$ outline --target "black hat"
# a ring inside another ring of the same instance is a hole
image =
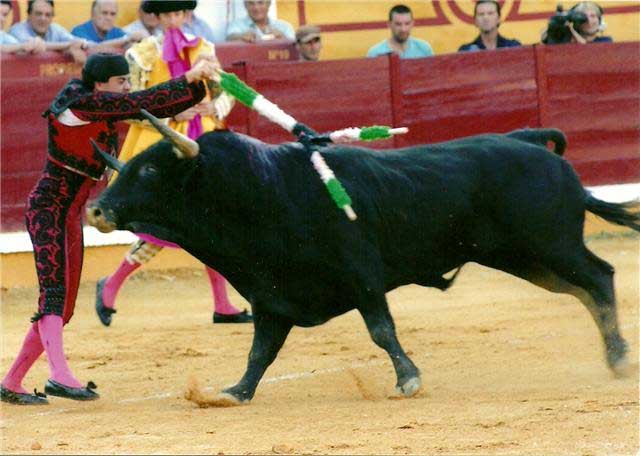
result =
[[[146,13],[152,13],[157,15],[163,13],[186,10],[194,10],[197,5],[197,1],[179,0],[170,1],[164,0],[145,0],[142,4],[142,10]]]
[[[112,76],[121,76],[129,74],[129,66],[124,56],[117,54],[101,53],[97,53],[89,56],[82,70],[82,80],[85,86],[93,89],[95,82],[107,82]]]

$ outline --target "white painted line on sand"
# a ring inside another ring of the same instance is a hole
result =
[[[287,381],[290,381],[313,377],[320,375],[324,375],[343,372],[352,369],[358,369],[382,365],[388,362],[384,360],[377,360],[357,363],[346,366],[322,369],[310,371],[286,374],[279,376],[265,378],[261,380],[260,384],[274,384]],[[137,397],[122,399],[115,402],[119,404],[133,403],[156,399],[165,399],[179,394],[179,392],[168,392],[147,396]],[[29,416],[34,417],[53,415],[69,412],[74,409],[65,408],[39,412]],[[14,421],[10,419],[2,419],[0,422],[0,427],[10,426]],[[626,330],[636,328],[638,324],[629,323],[621,326],[621,329]],[[203,388],[206,391],[214,391],[216,388],[210,386]]]
[[[275,384],[280,382],[291,381],[318,376],[343,372],[353,369],[360,369],[375,366],[382,365],[388,362],[381,360],[377,360],[357,363],[346,366],[314,370],[309,372],[301,372],[286,374],[279,376],[265,378],[261,380],[260,384]],[[115,403],[123,404],[139,402],[156,399],[164,399],[181,394],[178,392],[167,392],[153,395],[120,399]],[[34,417],[53,415],[72,411],[72,409],[65,408],[39,412],[29,416]],[[214,391],[216,388],[210,386],[203,388],[206,391]],[[10,425],[12,420],[4,420],[2,424]]]
[[[272,384],[317,376],[343,372],[352,369],[358,369],[385,364],[385,361],[379,360],[353,364],[346,367],[339,367],[315,370],[310,372],[301,372],[286,374],[280,376],[264,378],[260,382],[261,385],[266,384]],[[163,399],[178,394],[176,391],[171,393],[164,393],[152,396],[148,396],[119,400],[118,403],[124,403],[139,402],[154,399]],[[203,387],[203,391],[213,391],[217,389],[211,386]]]

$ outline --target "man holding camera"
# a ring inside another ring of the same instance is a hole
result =
[[[552,44],[575,43],[586,44],[596,42],[612,42],[612,37],[600,35],[606,27],[603,18],[603,9],[597,3],[590,1],[582,1],[564,13],[559,5],[557,14],[550,18],[547,30],[543,33],[542,42],[546,44]]]

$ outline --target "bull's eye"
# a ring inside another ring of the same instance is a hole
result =
[[[154,165],[150,164],[144,164],[140,169],[139,173],[141,178],[151,178],[157,175],[158,174],[158,170]]]

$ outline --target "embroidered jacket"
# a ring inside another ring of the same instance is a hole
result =
[[[93,138],[103,149],[110,151],[113,155],[117,155],[117,133],[114,122],[127,119],[143,119],[139,109],[144,108],[157,117],[162,118],[172,117],[199,102],[205,96],[206,90],[202,82],[188,84],[184,76],[141,91],[124,94],[88,90],[79,79],[72,79],[59,93],[43,116],[48,119],[49,131],[48,158],[52,161],[68,169],[96,180],[100,180],[106,165],[95,155],[89,139]]]
[[[163,37],[150,36],[129,48],[125,54],[125,56],[129,63],[130,69],[131,91],[144,90],[148,86],[154,66],[158,60],[162,58],[162,47]],[[215,46],[205,40],[201,39],[196,51],[194,55],[190,55],[192,62],[195,62],[200,54],[207,55],[215,55]]]
[[[164,36],[158,37],[151,36],[134,45],[124,54],[129,63],[131,82],[131,90],[142,90],[171,79],[171,71],[168,63],[164,61],[162,54]],[[132,120],[127,122],[131,124],[120,152],[120,160],[126,162],[155,142],[161,139],[161,135],[149,122]],[[233,105],[233,99],[224,93],[207,84],[207,93],[203,99],[204,103],[213,101],[214,106],[226,99],[228,104],[228,109],[222,115],[218,112],[214,115],[200,116],[202,131],[206,132],[225,128],[224,118]],[[215,46],[200,37],[196,46],[184,48],[182,56],[187,58],[191,62],[196,62],[201,55],[215,55]],[[186,135],[189,133],[189,121],[178,121],[174,119],[167,119],[167,125],[176,132]],[[192,39],[191,35],[186,37]]]

